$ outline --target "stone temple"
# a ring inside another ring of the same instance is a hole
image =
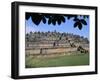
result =
[[[83,52],[89,52],[89,41],[88,39],[83,37],[84,36],[75,35],[71,33],[62,33],[54,31],[53,32],[47,31],[49,32],[31,32],[26,34],[25,37],[25,51],[26,55],[47,55],[54,54],[52,55],[57,54],[68,54],[68,53],[77,51],[85,53]]]

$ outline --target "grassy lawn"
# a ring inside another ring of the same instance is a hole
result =
[[[72,54],[74,55],[70,55],[58,56],[50,58],[42,57],[36,58],[33,56],[26,56],[25,63],[25,67],[28,68],[44,67],[52,67],[65,66],[71,66],[84,65],[89,65],[89,54],[77,54],[79,55]]]

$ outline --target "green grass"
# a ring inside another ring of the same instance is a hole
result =
[[[32,56],[26,56],[25,63],[25,67],[28,68],[44,67],[52,67],[65,66],[72,66],[85,65],[89,65],[89,54],[81,54],[75,55],[76,54],[72,55],[67,55],[61,56],[51,57],[53,58],[49,57],[51,58],[47,57],[41,57],[37,58]]]

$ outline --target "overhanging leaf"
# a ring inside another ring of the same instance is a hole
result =
[[[64,23],[65,21],[65,19],[62,15],[61,19]]]
[[[42,16],[37,15],[33,14],[35,15],[31,16],[33,22],[37,25],[39,25],[42,19]]]
[[[76,28],[78,26],[78,22],[75,22],[74,24],[74,28]]]
[[[79,21],[79,19],[77,18],[72,19],[75,21]]]
[[[83,23],[81,24],[87,25],[87,22],[83,19],[79,20]]]
[[[82,27],[82,24],[80,23],[78,23],[78,27],[81,31]]]
[[[45,25],[46,22],[46,18],[45,20],[44,16],[42,20]]]
[[[59,18],[58,20],[58,25],[62,24],[61,23],[61,20]]]
[[[55,25],[56,25],[56,23],[55,19],[52,19],[52,24]]]
[[[26,19],[27,21],[30,17],[30,14],[26,14]]]
[[[51,20],[53,19],[49,18],[48,23],[49,24],[51,24]]]

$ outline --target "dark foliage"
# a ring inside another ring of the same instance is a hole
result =
[[[84,25],[87,25],[87,22],[83,19],[74,19],[75,23],[74,22],[74,27],[78,27],[81,31],[82,27],[82,23]]]
[[[77,27],[81,30],[83,26],[83,25],[87,25],[87,21],[86,23],[85,19],[88,18],[88,15],[69,15],[55,14],[51,14],[37,13],[26,13],[26,20],[27,20],[31,17],[34,24],[39,25],[41,21],[45,24],[48,23],[50,25],[51,24],[56,25],[56,24],[60,25],[61,23],[65,23],[66,21],[65,22],[66,18],[65,20],[66,16],[68,20],[72,18],[73,18],[74,23],[75,21],[74,25],[75,29]],[[78,16],[82,17],[80,16],[84,17],[81,19],[80,20]]]

